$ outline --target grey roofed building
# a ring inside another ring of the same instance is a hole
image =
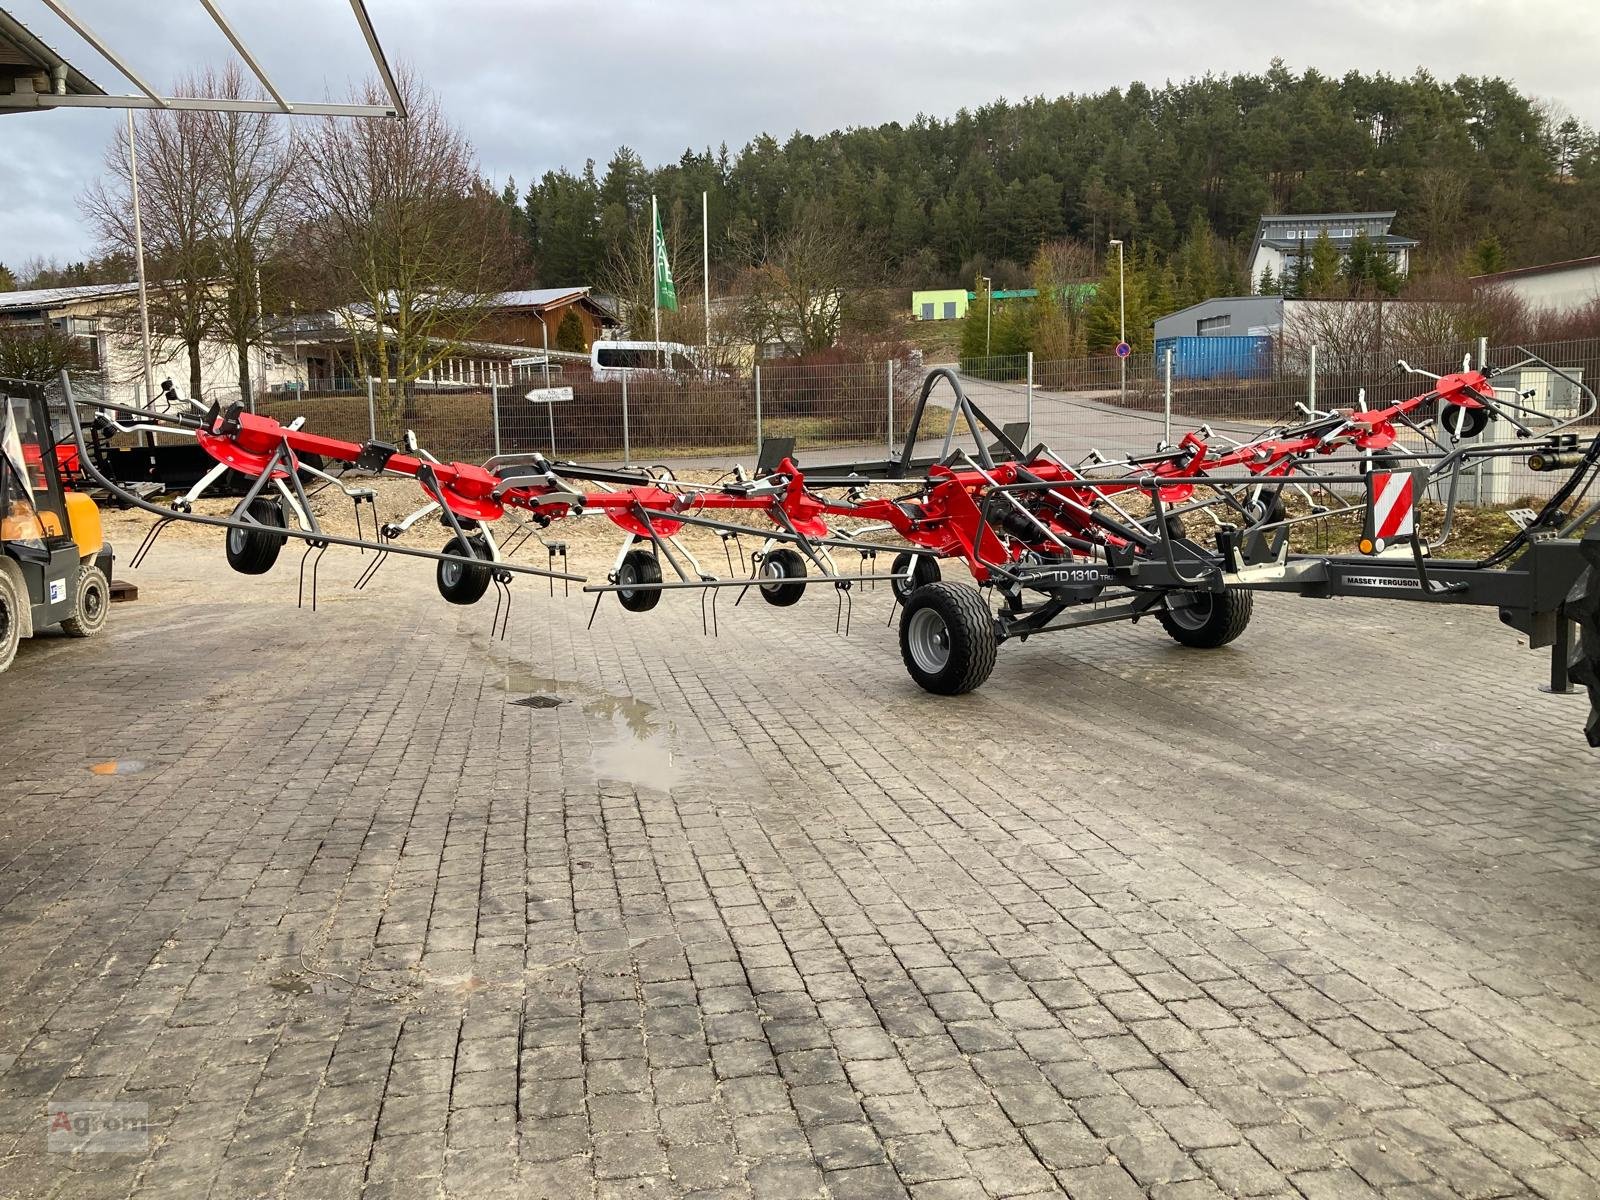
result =
[[[65,59],[4,10],[0,10],[0,92],[29,95],[54,93],[61,95],[104,95],[104,90],[68,63]],[[31,110],[0,108],[0,112]]]
[[[1409,272],[1409,253],[1421,243],[1414,239],[1391,234],[1389,230],[1396,215],[1394,211],[1366,212],[1262,215],[1249,255],[1251,288],[1258,286],[1264,270],[1270,267],[1274,278],[1282,280],[1287,264],[1303,255],[1308,257],[1317,238],[1325,232],[1342,257],[1346,256],[1357,238],[1364,232],[1374,246],[1385,250],[1399,275]]]
[[[1277,336],[1283,324],[1284,298],[1278,294],[1211,298],[1158,318],[1154,321],[1154,334],[1157,341],[1174,337],[1263,335]]]

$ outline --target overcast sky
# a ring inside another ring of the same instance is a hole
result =
[[[810,0],[801,4],[756,0],[560,0],[367,0],[370,13],[392,61],[409,61],[443,97],[446,109],[476,143],[486,174],[525,182],[552,167],[605,161],[618,144],[629,144],[651,165],[724,140],[735,150],[756,133],[818,132],[954,111],[994,99],[1093,91],[1139,79],[1154,84],[1208,72],[1261,71],[1278,55],[1293,69],[1386,71],[1406,76],[1420,66],[1447,80],[1461,73],[1505,75],[1533,94],[1563,104],[1587,124],[1600,124],[1600,78],[1593,69],[1600,38],[1590,0],[1294,0],[1290,4],[1260,0],[1149,0],[1125,6],[1062,0],[1016,0],[1002,7],[969,0]],[[0,215],[0,262],[16,266],[36,255],[71,260],[93,251],[75,199],[98,172],[122,113],[57,111],[0,117],[0,178],[7,180]],[[290,100],[339,95],[367,68],[366,52],[346,0],[222,0],[221,6]],[[166,87],[183,71],[224,61],[232,51],[196,0],[73,0],[72,8],[151,81]],[[134,90],[37,0],[0,0],[2,5],[109,92]]]

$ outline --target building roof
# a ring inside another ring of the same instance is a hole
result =
[[[1412,248],[1421,244],[1418,240],[1391,234],[1367,235],[1372,245],[1390,248]],[[1256,245],[1282,250],[1298,250],[1310,239],[1292,238],[1269,238],[1258,238]],[[1334,237],[1330,236],[1329,240],[1336,249],[1347,250],[1355,243],[1356,237]]]
[[[1389,236],[1387,231],[1397,212],[1391,211],[1262,214],[1258,222],[1258,227],[1246,260],[1252,264],[1264,240],[1270,236],[1270,227],[1305,223],[1325,225],[1337,222],[1383,222],[1383,236]],[[1289,239],[1297,244],[1300,239]],[[1409,242],[1413,246],[1419,243]]]
[[[1600,267],[1600,255],[1595,255],[1550,263],[1512,269],[1494,273],[1470,277],[1473,283],[1492,283],[1504,280],[1568,270]]]
[[[496,299],[494,308],[545,308],[589,297],[590,287],[551,288],[503,291]]]
[[[0,80],[10,81],[14,90],[23,79],[32,79],[33,91],[56,90],[68,95],[104,95],[104,90],[68,63],[54,50],[8,13],[0,9]]]
[[[113,298],[138,294],[138,284],[132,282],[116,284],[96,284],[57,288],[34,289],[8,292],[0,292],[0,312],[21,309],[52,308],[88,300]]]

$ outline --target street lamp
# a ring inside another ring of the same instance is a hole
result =
[[[985,357],[990,356],[992,318],[992,279],[988,277],[980,277],[985,287],[986,310]]]
[[[1126,342],[1126,319],[1125,296],[1124,259],[1123,243],[1121,239],[1111,239],[1109,245],[1117,248],[1119,261],[1119,345]],[[1126,396],[1126,358],[1119,353],[1121,399],[1125,404]]]

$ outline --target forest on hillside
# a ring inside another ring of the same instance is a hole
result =
[[[1242,261],[1261,213],[1396,209],[1393,232],[1421,239],[1418,274],[1488,270],[1578,256],[1600,248],[1600,152],[1594,132],[1552,103],[1537,101],[1503,79],[1464,77],[1446,83],[1421,70],[1411,76],[1294,74],[1276,60],[1264,74],[1209,75],[1155,88],[1139,83],[1094,94],[995,102],[972,111],[823,134],[761,135],[737,152],[687,149],[677,162],[650,168],[625,145],[605,165],[548,171],[524,192],[508,183],[503,198],[515,211],[539,282],[551,285],[602,281],[642,235],[653,192],[660,198],[681,278],[699,276],[701,191],[709,193],[713,276],[731,278],[748,260],[750,247],[768,244],[819,212],[858,235],[881,282],[912,286],[957,285],[987,273],[1000,286],[1022,284],[1039,245],[1066,237],[1100,248],[1113,236],[1156,263],[1175,257],[1187,236],[1203,229],[1222,246],[1220,267],[1243,289]]]

